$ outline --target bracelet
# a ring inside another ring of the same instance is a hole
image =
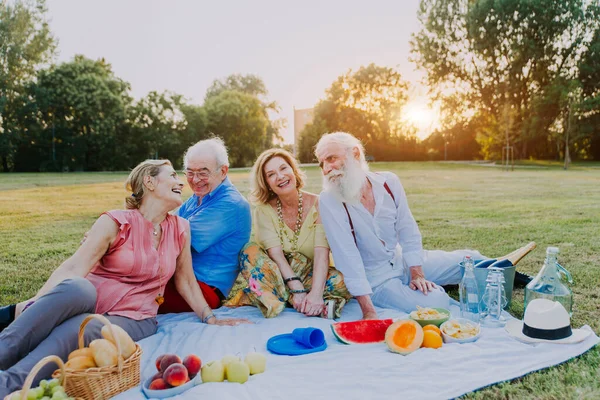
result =
[[[298,276],[294,276],[289,278],[284,279],[284,283],[286,284],[291,281],[296,280],[301,281],[301,280]]]
[[[203,315],[205,310],[208,308],[210,309],[210,305],[207,304],[202,310],[200,314],[201,315]]]
[[[214,317],[215,318],[217,317],[211,312],[208,316],[202,319],[202,322],[206,324],[209,319]]]
[[[308,293],[310,291],[307,289],[295,290],[289,289],[289,293],[292,294],[304,293]]]

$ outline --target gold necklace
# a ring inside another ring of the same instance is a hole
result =
[[[293,252],[297,251],[297,245],[299,237],[302,224],[303,212],[303,199],[302,192],[298,190],[298,214],[295,227],[294,234],[292,238],[289,237],[285,229],[285,224],[283,216],[282,207],[281,201],[278,196],[276,201],[277,207],[277,211],[279,223],[279,235],[280,241],[283,247],[283,234],[287,238],[291,245],[291,251]]]

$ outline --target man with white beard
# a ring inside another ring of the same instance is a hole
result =
[[[452,252],[423,250],[420,231],[409,209],[405,192],[399,179],[393,172],[374,173],[369,171],[361,141],[347,133],[339,132],[324,135],[319,141],[315,152],[322,170],[324,191],[320,194],[319,207],[321,217],[337,269],[343,273],[345,283],[350,293],[357,299],[365,319],[376,319],[377,315],[374,306],[396,309],[407,312],[414,310],[416,306],[449,308],[449,297],[440,285],[457,284],[462,277],[458,264],[466,254],[475,259],[486,259],[478,251],[460,250]]]

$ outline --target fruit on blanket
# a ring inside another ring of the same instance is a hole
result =
[[[200,371],[202,366],[201,359],[196,355],[191,354],[191,355],[186,356],[184,360],[183,359],[183,364],[186,368],[188,372],[190,379],[194,378]]]
[[[155,364],[156,368],[159,372],[161,371],[160,364],[161,361],[164,356],[165,355],[161,355],[155,360]]]
[[[75,350],[70,353],[67,360],[71,360],[73,358],[83,356],[89,357],[93,357],[93,354],[91,350],[87,347],[84,348]]]
[[[385,319],[383,320],[364,320],[348,322],[341,322],[332,324],[331,328],[336,339],[342,343],[347,344],[355,344],[378,343],[383,342],[386,337],[386,330],[392,325],[393,321],[392,319]]]
[[[436,349],[442,347],[443,342],[442,338],[443,337],[435,332],[436,331],[426,330],[428,331],[424,331],[423,340],[421,347],[430,348]]]
[[[58,383],[60,382],[56,379],[49,380],[51,381],[42,380],[37,388],[32,388],[28,391],[27,398],[29,400],[39,399],[50,400],[58,400],[65,399],[72,400],[73,398],[69,397],[65,392],[63,387]],[[21,390],[13,393],[9,396],[10,400],[21,400]]]
[[[222,363],[225,368],[226,368],[229,363],[233,361],[239,361],[240,359],[239,357],[231,355],[225,355],[221,360]]]
[[[117,364],[119,354],[114,344],[106,339],[96,339],[91,342],[89,346],[92,352],[96,365],[100,367],[112,366]]]
[[[226,369],[226,376],[228,381],[231,382],[244,383],[249,379],[250,371],[248,364],[238,359],[227,364]]]
[[[117,340],[118,340],[121,347],[121,356],[126,360],[136,351],[136,347],[135,343],[129,335],[124,329],[117,325],[112,325],[112,327],[117,337],[118,338],[113,338],[111,330],[109,326],[105,325],[101,330],[101,334],[103,338],[108,340],[117,346]]]
[[[225,368],[221,360],[216,360],[208,363],[201,367],[201,377],[203,382],[223,382],[225,379]]]
[[[159,371],[152,376],[151,381],[151,382],[157,379],[162,378],[163,378],[163,372]]]
[[[424,334],[423,329],[419,323],[413,320],[399,320],[389,326],[385,334],[385,341],[388,347],[392,351],[404,355],[406,355],[420,348],[420,347],[423,342]]]
[[[97,367],[97,365],[94,358],[90,356],[78,356],[80,357],[75,357],[68,360],[68,361],[65,365],[65,369],[72,370],[85,370],[85,369]]]
[[[266,362],[267,360],[265,355],[257,352],[250,352],[245,356],[244,362],[248,365],[251,376],[252,375],[264,372],[266,369]]]
[[[181,364],[182,362],[181,358],[178,356],[174,354],[165,354],[160,361],[160,366],[159,371],[161,371],[165,372],[168,367],[173,364],[177,363]]]
[[[441,332],[440,328],[435,325],[431,324],[424,326],[423,329],[424,332],[429,330],[435,332],[441,337]]]
[[[188,371],[184,365],[180,363],[174,363],[169,366],[163,373],[163,378],[169,385],[174,386],[179,386],[187,382],[188,378]]]
[[[149,386],[149,389],[152,390],[162,390],[167,389],[170,387],[164,379],[160,378],[156,379],[154,379]]]

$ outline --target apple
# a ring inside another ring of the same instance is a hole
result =
[[[202,366],[201,371],[201,377],[203,382],[223,382],[225,379],[225,368],[221,360],[216,360],[208,363]]]
[[[244,362],[248,365],[249,369],[251,375],[262,373],[266,370],[266,362],[267,360],[265,355],[261,353],[255,352],[251,352],[246,355]]]
[[[226,365],[226,372],[227,380],[230,382],[245,383],[249,379],[250,371],[249,366],[245,363],[240,360],[236,360],[238,361],[233,361]]]
[[[221,360],[222,363],[225,368],[226,368],[229,363],[233,361],[239,361],[240,359],[239,357],[231,355],[225,355]]]

